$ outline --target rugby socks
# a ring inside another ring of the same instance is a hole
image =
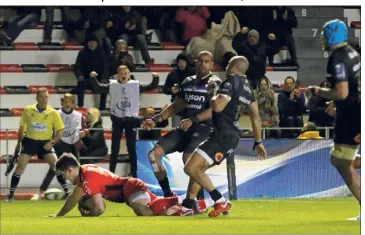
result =
[[[57,179],[59,183],[63,189],[66,195],[70,194],[69,193],[69,191],[66,180],[65,179],[62,175],[61,173],[57,172],[56,175]]]
[[[199,201],[203,201],[205,205],[204,209],[205,208],[209,208],[214,206],[215,205],[215,201],[211,198],[203,200],[199,200]],[[199,204],[201,208],[202,208],[202,204]]]
[[[19,175],[15,173],[13,173],[11,180],[11,184],[10,189],[9,198],[12,198],[14,195],[14,193],[19,183],[20,179],[20,175]]]
[[[187,198],[183,201],[182,206],[189,209],[192,209],[194,205],[195,201],[194,199]]]
[[[223,202],[227,201],[225,199],[220,192],[216,189],[212,190],[214,191],[209,192],[210,195],[213,200],[217,203]]]
[[[169,197],[173,196],[173,194],[170,187],[168,177],[165,177],[163,180],[159,181],[159,183],[164,194],[164,197]]]

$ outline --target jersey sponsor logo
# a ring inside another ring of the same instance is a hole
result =
[[[191,95],[186,94],[185,97],[185,101],[188,102],[192,101],[205,102],[205,96],[198,95],[194,95],[190,94]]]
[[[360,71],[361,65],[360,61],[359,63],[353,66],[353,72],[357,72],[359,69]]]
[[[223,153],[219,152],[218,151],[215,155],[215,161],[217,162],[221,162],[222,161],[224,156]]]
[[[202,105],[190,104],[189,104],[185,106],[187,107],[185,108],[194,109],[198,109],[198,110],[202,109]]]
[[[240,101],[243,103],[248,105],[251,104],[251,101],[244,97],[240,96],[239,98],[239,102]]]
[[[244,90],[246,90],[250,95],[251,93],[251,88],[249,86],[245,85],[243,86]]]
[[[47,131],[47,125],[42,123],[34,122],[31,123],[32,128],[36,131],[44,132]]]

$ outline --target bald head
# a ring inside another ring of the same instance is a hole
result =
[[[248,69],[249,63],[246,57],[242,56],[235,56],[233,57],[232,57],[228,64],[227,73],[230,74],[241,75],[245,75]]]
[[[252,29],[252,30],[249,31],[247,37],[248,43],[251,45],[256,45],[258,43],[259,39],[259,34],[257,30]]]

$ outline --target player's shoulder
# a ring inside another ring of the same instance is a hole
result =
[[[197,76],[195,75],[191,75],[193,76],[189,76],[184,79],[182,83],[182,85],[186,85],[191,83],[195,81],[197,78]]]
[[[27,111],[31,110],[36,109],[36,104],[32,104],[34,105],[28,105],[24,107],[23,111]]]
[[[100,166],[93,164],[85,164],[81,166],[81,170],[85,179],[88,178],[96,176],[101,175],[102,171],[102,168]]]

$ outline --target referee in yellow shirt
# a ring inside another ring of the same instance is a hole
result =
[[[38,104],[30,105],[25,107],[20,120],[20,126],[18,132],[18,142],[15,151],[20,153],[17,161],[17,165],[11,179],[10,193],[9,193],[7,201],[11,203],[14,199],[14,194],[20,179],[20,177],[29,161],[33,155],[37,154],[39,159],[44,159],[54,171],[57,157],[53,148],[54,144],[59,141],[63,134],[64,125],[58,112],[48,105],[49,94],[47,88],[38,88],[36,98]],[[66,181],[60,174],[56,174],[58,180],[63,187],[67,187]]]

